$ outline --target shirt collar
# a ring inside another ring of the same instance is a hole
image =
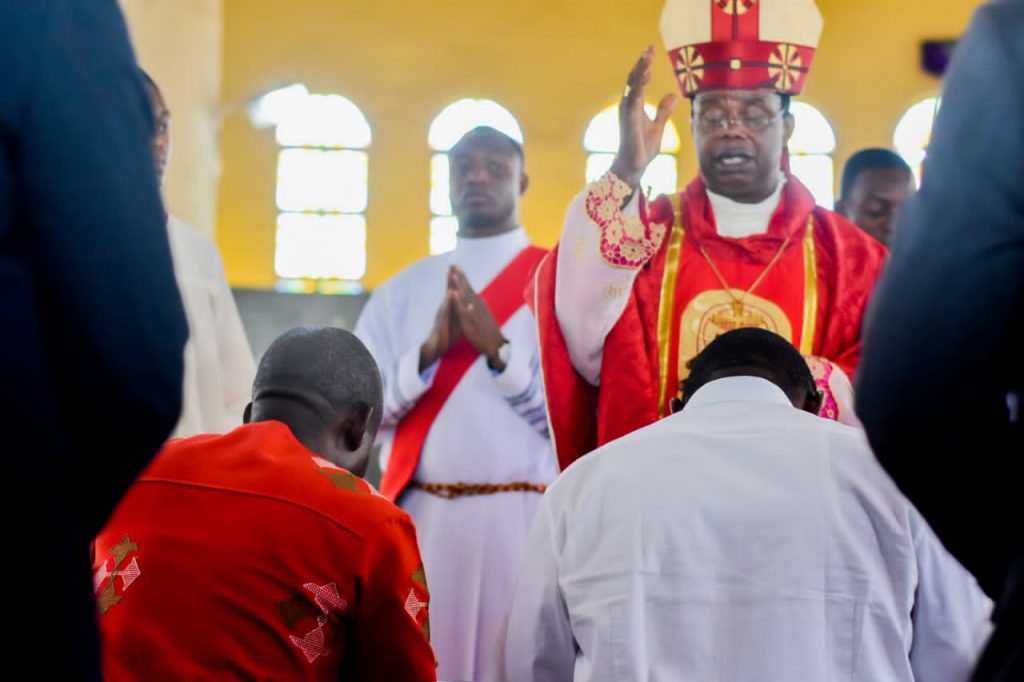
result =
[[[771,195],[761,202],[753,204],[742,203],[706,190],[714,215],[718,235],[734,238],[743,238],[767,232],[773,215],[780,203],[785,183],[784,178]]]
[[[480,253],[492,253],[497,250],[501,250],[505,248],[519,250],[526,247],[529,243],[529,239],[523,227],[519,226],[514,229],[497,235],[486,237],[457,237],[455,251],[458,256],[470,256]]]
[[[734,376],[711,381],[700,388],[692,395],[687,404],[687,409],[720,403],[741,401],[771,403],[793,406],[791,402],[782,389],[770,381],[759,377],[745,376]]]

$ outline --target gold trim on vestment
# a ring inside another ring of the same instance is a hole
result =
[[[658,406],[659,417],[666,416],[666,395],[669,371],[669,364],[672,360],[671,335],[673,329],[676,287],[679,265],[679,257],[685,232],[682,222],[679,193],[674,193],[669,198],[673,207],[674,220],[666,255],[661,290],[658,320],[659,379]]]
[[[808,219],[805,237],[803,241],[804,251],[805,279],[805,296],[800,347],[801,354],[812,355],[815,335],[818,304],[816,258],[814,235],[814,220],[812,212]]]

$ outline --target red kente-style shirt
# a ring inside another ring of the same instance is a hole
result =
[[[95,544],[95,575],[105,679],[112,680],[285,679],[292,680],[436,680],[435,661],[429,642],[428,591],[411,518],[381,497],[365,481],[304,449],[284,423],[271,421],[244,425],[223,436],[204,435],[170,442],[129,490]]]

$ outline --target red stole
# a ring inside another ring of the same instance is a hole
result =
[[[383,474],[379,492],[393,503],[409,483],[418,465],[423,446],[436,417],[457,385],[479,356],[478,352],[464,337],[451,346],[441,361],[431,386],[397,426],[387,467]],[[522,293],[524,285],[529,280],[531,272],[545,254],[546,250],[529,245],[522,251],[502,270],[480,294],[500,328],[525,304]]]
[[[685,363],[717,335],[735,326],[763,326],[782,334],[807,354],[819,355],[835,362],[852,375],[859,353],[859,324],[868,295],[881,268],[885,252],[878,243],[835,214],[815,205],[811,194],[791,175],[766,233],[737,240],[719,236],[702,180],[698,178],[680,194],[680,232],[670,228],[658,252],[639,272],[624,313],[605,340],[600,390],[589,385],[573,368],[554,312],[555,252],[542,262],[535,279],[535,308],[541,339],[541,358],[556,450],[562,468],[590,450],[653,422],[667,412],[668,403],[686,372]],[[646,209],[646,219],[673,227],[676,215],[670,200],[661,196]],[[731,291],[745,303],[743,320],[738,320],[723,286],[702,254],[702,245]],[[745,294],[781,250],[781,255],[754,290]]]

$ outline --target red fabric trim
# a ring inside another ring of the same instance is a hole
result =
[[[712,41],[728,41],[733,39],[733,17],[722,8],[722,3],[730,4],[733,0],[712,0],[712,11],[711,22]]]
[[[551,434],[560,469],[567,468],[575,459],[596,448],[597,422],[597,389],[584,380],[572,365],[565,340],[555,312],[555,287],[559,246],[556,246],[540,264],[526,291],[526,298],[533,310],[538,326],[542,369],[547,403],[558,408],[548,410],[551,423]]]
[[[758,40],[760,31],[759,12],[760,4],[751,0],[712,0],[712,41]]]
[[[810,67],[816,50],[812,47],[752,40],[737,40],[683,46],[669,52],[669,57],[683,93],[688,96],[711,90],[730,89],[771,89],[786,94],[798,95],[805,87]],[[782,65],[786,65],[786,75],[781,74]],[[687,73],[684,64],[693,65]],[[739,61],[738,68],[734,68],[734,59]]]
[[[735,23],[736,29],[736,38],[740,40],[758,40],[760,36],[760,21],[759,14],[761,6],[761,2],[755,2],[751,3],[748,1],[749,9],[744,13],[738,16]],[[742,2],[742,0],[737,0],[737,2]]]
[[[389,462],[382,478],[380,491],[383,496],[394,502],[409,483],[417,467],[424,443],[435,419],[457,385],[479,356],[479,352],[464,338],[453,345],[442,359],[431,386],[412,409],[398,424],[394,438]],[[480,294],[500,328],[525,304],[522,296],[523,284],[546,253],[544,249],[529,245],[515,257]]]

